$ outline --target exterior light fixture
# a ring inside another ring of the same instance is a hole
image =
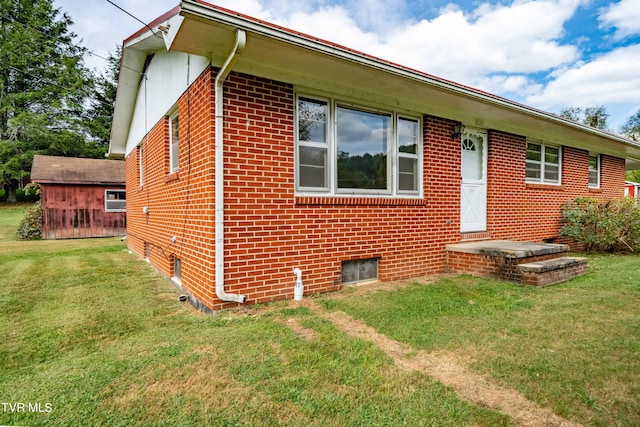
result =
[[[462,123],[458,123],[453,126],[452,131],[451,138],[454,140],[459,139],[464,132],[465,131],[465,127]]]

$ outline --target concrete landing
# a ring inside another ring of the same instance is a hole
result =
[[[522,242],[499,240],[489,240],[487,241],[476,241],[453,244],[449,244],[446,248],[448,252],[457,252],[495,257],[516,258],[528,258],[538,256],[567,253],[570,249],[568,245],[561,244]]]

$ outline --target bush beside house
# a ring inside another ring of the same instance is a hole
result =
[[[633,199],[629,198],[601,201],[589,198],[577,198],[564,205],[562,212],[563,225],[560,232],[561,236],[575,241],[583,245],[586,251],[593,252],[640,251],[640,207]]]

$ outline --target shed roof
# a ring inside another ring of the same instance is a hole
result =
[[[31,175],[31,181],[39,183],[84,184],[125,185],[125,166],[124,161],[83,158],[79,158],[39,155],[35,155],[32,166]]]

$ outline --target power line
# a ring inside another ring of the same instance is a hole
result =
[[[51,35],[39,29],[30,26],[18,21],[13,18],[9,17],[8,19],[12,22],[21,26],[25,28],[36,32],[48,38],[52,37]],[[100,55],[92,51],[85,48],[87,54],[91,55],[109,62],[112,60]],[[138,70],[132,68],[125,65],[121,63],[120,67],[128,69],[142,75],[143,73]],[[59,39],[60,42],[65,44],[71,47],[78,47],[71,42],[64,41]]]
[[[163,37],[156,33],[148,24],[129,12],[112,1],[110,0],[106,0],[107,2],[123,12],[137,21],[141,23],[151,31],[153,35],[162,39],[163,39]]]

